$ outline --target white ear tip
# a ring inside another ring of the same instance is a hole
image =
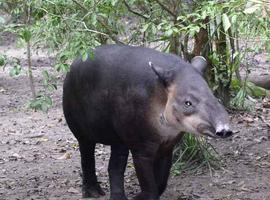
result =
[[[193,57],[191,62],[194,61],[194,60],[199,58],[200,59],[205,60],[203,61],[207,62],[206,58],[205,58],[202,56],[196,56],[194,57]]]
[[[150,60],[149,63],[148,63],[151,68],[152,66],[152,62]]]

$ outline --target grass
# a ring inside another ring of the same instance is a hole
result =
[[[199,169],[204,168],[208,168],[209,172],[212,177],[212,170],[220,167],[220,157],[213,146],[203,137],[198,137],[188,133],[184,135],[182,142],[177,145],[174,150],[173,163],[172,171],[173,175],[179,175],[181,172],[186,171],[196,171]]]

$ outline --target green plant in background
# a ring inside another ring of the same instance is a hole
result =
[[[42,90],[37,94],[36,98],[30,101],[28,106],[32,109],[37,110],[42,110],[43,112],[47,112],[49,108],[53,105],[53,101],[50,95],[51,95],[52,92],[57,89],[57,84],[56,77],[48,72],[49,71],[44,70],[42,73],[43,77],[43,82],[42,87],[43,85],[43,90]]]
[[[42,93],[38,93],[35,99],[31,100],[29,103],[29,108],[30,108],[36,111],[36,110],[40,110],[44,112],[47,112],[50,107],[51,107],[53,103],[51,98],[49,96],[45,95]]]
[[[0,67],[4,67],[5,66],[7,61],[6,62],[7,59],[5,55],[0,54]]]
[[[11,67],[9,71],[10,76],[12,76],[12,77],[20,75],[22,69],[20,64],[20,60],[18,58],[10,57],[9,58],[5,55],[1,55],[0,53],[0,68],[1,66],[4,71],[7,65],[11,66]]]
[[[237,79],[233,79],[232,82],[231,86],[232,90],[236,92],[236,94],[232,99],[230,103],[230,105],[232,108],[245,110],[249,111],[253,111],[255,107],[256,100],[254,99],[258,98],[262,98],[266,96],[267,94],[266,89],[260,87],[246,80],[243,82],[241,82]]]
[[[214,147],[204,138],[199,136],[197,137],[191,134],[188,133],[184,135],[181,143],[175,147],[173,157],[173,162],[172,173],[175,175],[179,175],[182,171],[189,170],[193,170],[195,171],[203,167],[207,167],[209,170],[211,175],[213,167],[215,169],[219,167],[220,163],[220,158]]]

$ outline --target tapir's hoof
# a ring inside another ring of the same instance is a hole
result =
[[[151,195],[143,193],[139,193],[141,194],[136,195],[134,199],[135,200],[159,200],[159,198],[158,197],[154,197]]]
[[[123,194],[111,194],[110,199],[111,200],[128,200],[126,196]]]
[[[105,193],[98,183],[95,185],[87,186],[83,186],[82,189],[82,194],[83,198],[98,198],[105,195]]]

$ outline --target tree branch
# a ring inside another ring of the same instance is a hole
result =
[[[138,12],[134,10],[132,10],[128,3],[127,4],[126,0],[123,1],[125,5],[128,10],[129,11],[134,14],[145,19],[145,20],[149,19],[149,18]]]
[[[98,18],[97,17],[97,21],[105,28],[108,33],[108,35],[106,36],[108,36],[114,41],[118,44],[125,44],[117,38],[111,29],[108,25]],[[82,4],[76,0],[71,0],[86,12],[88,12],[88,9]],[[86,26],[84,22],[83,21],[84,25],[85,26]]]
[[[173,12],[167,7],[159,0],[155,0],[159,5],[171,15],[175,18],[177,18],[177,15]]]
[[[82,4],[76,0],[71,0],[85,11],[88,12],[88,9]]]

